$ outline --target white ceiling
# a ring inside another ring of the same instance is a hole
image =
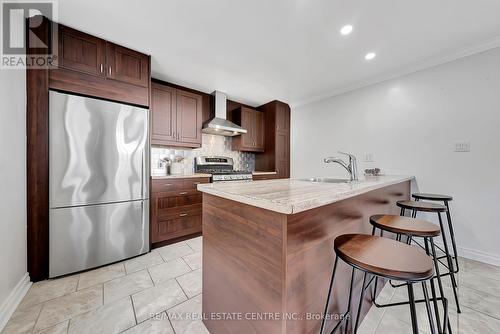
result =
[[[154,77],[207,92],[217,89],[226,92],[229,98],[253,105],[257,105],[276,99],[295,104],[337,94],[351,89],[454,59],[458,57],[500,45],[500,0],[246,0],[59,0],[59,22],[152,55],[152,71]],[[340,35],[339,30],[344,24],[352,24],[355,30],[347,37]],[[377,57],[371,62],[364,61],[364,55],[369,51],[377,52]]]

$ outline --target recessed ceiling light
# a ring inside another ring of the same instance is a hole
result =
[[[376,56],[376,54],[374,52],[370,52],[365,55],[365,60],[371,60],[375,58]]]
[[[341,28],[340,33],[345,36],[345,35],[349,35],[352,31],[353,30],[353,26],[351,25],[346,25]]]

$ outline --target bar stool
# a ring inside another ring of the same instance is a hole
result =
[[[394,215],[375,215],[370,217],[369,221],[372,226],[372,235],[376,235],[376,229],[380,229],[380,235],[382,236],[384,231],[390,232],[399,235],[405,235],[409,239],[417,237],[423,238],[427,255],[431,256],[433,260],[436,275],[430,280],[432,299],[439,333],[446,333],[445,326],[447,326],[450,334],[452,333],[451,325],[447,316],[447,300],[444,295],[444,291],[442,283],[438,260],[435,249],[434,238],[438,237],[441,233],[440,227],[432,223],[426,221],[413,218]],[[441,331],[440,322],[440,317],[437,300],[442,300],[445,311],[445,316]],[[372,300],[377,307],[384,307],[401,305],[406,303],[378,304],[376,301],[376,297],[372,294]],[[436,296],[436,291],[433,279],[437,279],[440,296],[438,299]],[[374,291],[376,292],[378,283],[376,278]],[[419,300],[418,303],[424,300]]]
[[[453,252],[454,266],[455,264],[454,272],[457,273],[459,272],[458,254],[456,244],[450,209],[449,202],[453,200],[453,196],[439,194],[423,193],[415,193],[411,196],[417,201],[422,200],[436,201],[439,202],[443,202],[447,209],[446,213],[448,226],[449,231],[452,244]],[[444,252],[440,247],[436,247],[439,249]]]
[[[353,329],[357,332],[362,304],[365,290],[369,287],[374,278],[380,278],[393,279],[406,282],[408,291],[413,334],[418,334],[418,327],[413,284],[421,282],[432,334],[435,334],[435,330],[426,282],[434,276],[434,269],[432,259],[415,246],[407,245],[388,238],[361,234],[346,234],[336,238],[334,242],[334,250],[336,255],[331,277],[328,294],[320,330],[320,334],[323,333],[324,328],[339,258],[352,268],[348,303],[346,312],[342,314],[340,320],[329,333],[334,333],[343,325],[346,333],[349,326],[349,318],[351,318],[351,304],[355,269],[359,270],[364,273],[363,281]],[[367,284],[367,274],[374,275]]]
[[[448,272],[441,275],[442,276],[449,275],[451,279],[454,296],[456,304],[457,312],[461,313],[458,296],[457,287],[458,286],[455,277],[455,273],[453,269],[453,265],[451,256],[449,250],[445,231],[442,219],[441,213],[448,211],[445,205],[423,201],[418,201],[406,200],[404,201],[399,201],[395,204],[401,208],[400,216],[405,216],[406,210],[410,210],[412,213],[412,217],[416,217],[417,213],[420,212],[436,213],[438,217],[439,225],[444,248],[445,256],[447,260],[447,265],[444,265],[448,268]],[[437,258],[438,262],[440,258]],[[410,239],[411,242],[411,236]]]

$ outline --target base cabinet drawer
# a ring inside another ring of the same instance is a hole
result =
[[[202,215],[202,203],[196,204],[183,206],[179,207],[164,209],[159,209],[157,214],[158,220],[172,219],[186,217],[191,216]]]
[[[197,204],[201,205],[202,201],[202,194],[198,192],[197,193],[174,196],[162,197],[158,198],[157,206],[158,210],[162,210],[185,206]]]
[[[153,242],[158,242],[176,238],[195,233],[201,232],[202,228],[202,216],[200,213],[199,215],[179,217],[178,218],[163,220],[158,220],[157,225],[157,232],[153,238]]]
[[[151,216],[150,223],[151,239],[152,243],[158,243],[201,232],[202,228],[202,193],[197,190],[198,184],[207,183],[211,182],[209,177],[192,177],[190,178],[175,178],[155,179],[151,180]]]

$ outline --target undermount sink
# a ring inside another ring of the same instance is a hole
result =
[[[326,178],[307,178],[305,179],[300,179],[303,181],[313,182],[324,183],[350,183],[351,181],[347,179]]]

